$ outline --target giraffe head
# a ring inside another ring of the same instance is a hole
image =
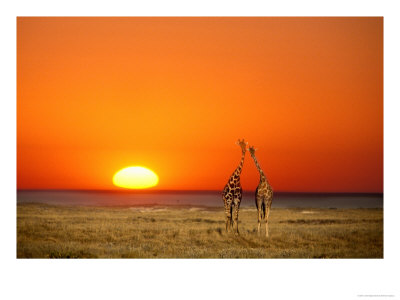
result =
[[[248,142],[245,142],[244,139],[240,140],[240,139],[235,143],[241,147],[243,153],[245,153],[247,149],[246,148],[248,144]]]
[[[250,147],[249,147],[248,151],[250,152],[251,156],[254,156],[255,155],[255,151],[258,149],[253,146],[252,146]]]

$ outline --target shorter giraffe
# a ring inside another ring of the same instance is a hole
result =
[[[225,186],[222,194],[225,208],[226,220],[226,231],[233,227],[236,234],[239,234],[238,227],[238,218],[240,203],[242,199],[242,188],[240,182],[240,176],[242,169],[246,152],[246,147],[248,143],[243,140],[239,140],[236,144],[240,146],[242,151],[241,161],[238,166],[230,177],[227,184]],[[234,207],[234,214],[232,217],[232,211]]]
[[[260,234],[261,222],[262,219],[265,219],[266,237],[270,236],[269,235],[268,226],[268,219],[271,207],[273,195],[273,191],[267,179],[256,158],[255,154],[256,148],[255,150],[254,146],[249,148],[249,151],[260,174],[260,181],[257,187],[255,194],[255,199],[256,205],[258,212],[258,234]]]

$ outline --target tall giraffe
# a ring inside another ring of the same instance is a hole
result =
[[[254,147],[249,147],[249,151],[260,174],[260,181],[256,190],[255,195],[255,199],[256,205],[258,212],[258,234],[260,234],[261,220],[265,218],[266,237],[270,236],[269,235],[268,228],[268,219],[271,207],[273,195],[273,191],[267,179],[256,158],[255,153],[256,149]]]
[[[223,192],[223,199],[225,208],[226,220],[226,230],[227,232],[232,225],[235,233],[239,234],[238,227],[238,220],[239,208],[242,197],[242,188],[240,182],[240,176],[242,169],[246,152],[246,147],[248,143],[243,140],[239,140],[235,143],[241,147],[242,153],[241,160],[238,166],[230,177],[227,184],[225,186]],[[233,224],[232,221],[232,210],[234,207]]]

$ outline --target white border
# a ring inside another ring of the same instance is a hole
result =
[[[399,244],[397,235],[399,204],[397,188],[399,164],[398,122],[399,80],[399,19],[395,1],[276,1],[272,2],[258,1],[119,1],[16,1],[1,9],[1,84],[2,88],[1,113],[2,161],[1,184],[2,189],[1,230],[1,285],[0,294],[2,299],[113,299],[126,298],[149,299],[157,298],[198,299],[210,298],[263,299],[360,299],[359,294],[379,294],[400,296],[397,279]],[[35,260],[16,260],[15,179],[15,143],[16,39],[16,16],[108,16],[114,16],[327,16],[384,16],[385,106],[385,258],[374,260],[179,260],[77,260],[73,261]]]

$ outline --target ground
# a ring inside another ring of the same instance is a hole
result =
[[[127,208],[123,207],[80,207],[52,206],[41,204],[18,204],[17,209],[17,258],[24,258],[383,258],[383,209],[294,209],[272,208],[270,216],[270,239],[257,235],[257,212],[255,208],[244,208],[239,211],[239,237],[225,231],[224,208],[146,207]]]

